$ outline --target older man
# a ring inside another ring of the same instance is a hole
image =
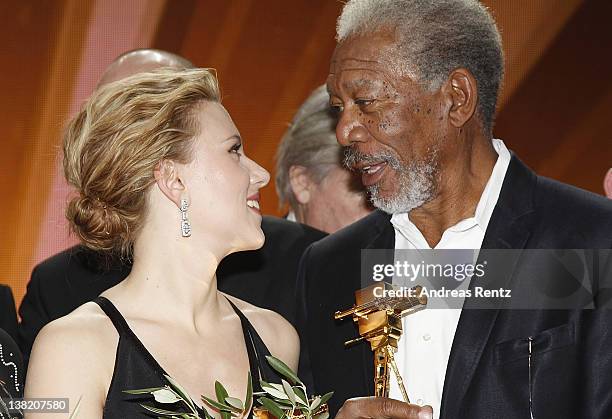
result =
[[[278,148],[276,170],[276,189],[282,205],[288,203],[291,209],[287,219],[300,222],[325,232],[332,233],[360,219],[371,212],[372,208],[367,201],[365,192],[358,175],[342,166],[343,148],[336,142],[335,131],[338,116],[329,108],[329,95],[325,86],[320,86],[312,92],[297,112],[291,124],[285,133]]]
[[[337,391],[329,406],[335,412],[346,399],[373,394],[373,357],[368,345],[345,348],[343,343],[357,335],[350,322],[333,322],[334,311],[354,305],[353,292],[361,287],[360,257],[362,249],[481,249],[481,255],[491,249],[610,249],[612,242],[612,204],[601,197],[536,175],[508,150],[503,141],[492,138],[494,113],[504,70],[500,35],[488,10],[475,0],[350,0],[338,20],[338,44],[332,58],[328,83],[331,105],[340,112],[336,132],[339,143],[349,148],[347,163],[359,172],[377,210],[366,218],[310,246],[302,260],[299,277],[301,332],[305,364],[310,361],[316,392]],[[612,417],[612,358],[608,353],[612,343],[612,321],[609,310],[467,310],[422,310],[403,319],[406,332],[396,355],[413,405],[388,399],[363,398],[346,401],[336,418],[509,418]],[[504,276],[510,286],[518,289],[541,279],[528,274],[532,266],[522,260],[510,260]],[[592,285],[594,307],[603,304],[597,284]],[[391,398],[402,399],[396,381],[391,383]],[[524,268],[517,279],[515,266]]]

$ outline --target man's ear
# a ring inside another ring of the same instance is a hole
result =
[[[311,190],[313,183],[306,168],[302,166],[291,166],[289,170],[289,180],[292,191],[297,202],[304,205],[310,201],[311,197]]]
[[[154,174],[156,183],[162,193],[179,207],[181,198],[183,198],[185,193],[185,187],[179,172],[178,167],[174,161],[170,160],[163,160],[155,167]]]
[[[612,199],[612,168],[610,168],[607,173],[604,179],[604,189],[605,193],[608,198]]]
[[[458,68],[451,73],[448,78],[443,87],[443,92],[450,102],[449,117],[451,124],[457,128],[463,127],[472,117],[475,112],[478,100],[477,82],[471,73],[467,70],[462,68]]]

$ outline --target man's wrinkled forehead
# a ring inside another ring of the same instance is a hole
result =
[[[368,76],[374,76],[382,74],[387,74],[391,75],[396,72],[400,76],[397,59],[398,53],[394,35],[388,31],[376,32],[367,36],[357,35],[351,36],[338,44],[331,59],[329,76],[328,77],[328,90],[332,87],[330,84],[337,83],[348,74],[361,76],[355,82],[362,83],[372,83]]]
[[[357,70],[354,74],[351,71],[341,72],[345,76],[337,78],[332,75],[329,76],[327,80],[327,87],[328,93],[332,96],[338,93],[338,89],[352,91],[357,91],[363,89],[370,90],[382,87],[382,79],[379,74],[368,75],[368,71]]]
[[[389,57],[397,54],[397,45],[394,32],[387,30],[382,30],[364,35],[359,34],[350,36],[338,43],[333,54],[331,59],[330,72],[332,72],[340,66],[349,65],[353,65],[361,63],[373,65],[382,64],[389,59]]]

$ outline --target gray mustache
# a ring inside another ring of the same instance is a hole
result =
[[[360,152],[352,146],[345,147],[344,152],[343,164],[348,170],[353,170],[356,165],[360,163],[371,164],[378,163],[385,160],[392,168],[397,169],[400,167],[399,161],[395,155],[385,150],[374,153],[368,154]]]

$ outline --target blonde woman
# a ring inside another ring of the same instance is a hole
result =
[[[45,326],[35,341],[26,383],[26,397],[69,397],[71,410],[81,397],[81,418],[149,418],[139,404],[143,399],[125,394],[124,390],[164,386],[168,383],[163,374],[173,377],[199,402],[201,395],[213,395],[215,379],[224,383],[232,395],[244,398],[248,370],[254,375],[254,381],[272,374],[263,356],[271,353],[296,369],[299,349],[296,331],[280,316],[218,292],[215,273],[219,261],[232,252],[261,248],[263,241],[258,190],[269,182],[269,173],[246,156],[238,130],[219,101],[218,83],[212,73],[202,69],[166,69],[140,74],[104,86],[93,95],[69,125],[64,141],[64,166],[66,178],[79,193],[69,204],[67,212],[72,228],[86,246],[103,253],[133,257],[133,270],[124,281],[104,292],[98,299]],[[46,413],[25,416],[48,419],[66,416]]]

